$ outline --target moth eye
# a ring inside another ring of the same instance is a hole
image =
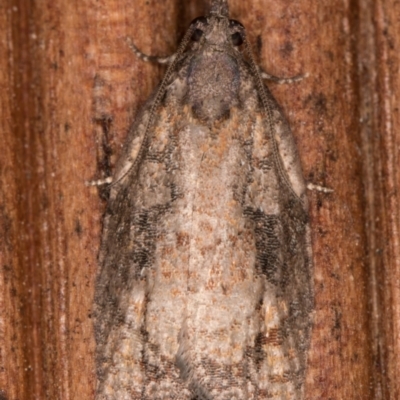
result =
[[[240,29],[244,29],[243,23],[242,25],[239,21],[235,20],[229,20],[229,25],[231,28],[235,27],[239,27]]]
[[[202,36],[203,35],[203,31],[199,29],[195,29],[195,30],[192,35],[191,39],[196,42],[198,42]]]
[[[203,34],[203,30],[201,29],[202,25],[208,25],[208,21],[206,17],[203,16],[195,18],[191,23],[191,26],[197,27],[196,28],[193,33],[191,39],[196,42],[199,41]]]
[[[197,28],[198,27],[202,25],[208,25],[208,21],[206,17],[202,16],[200,17],[198,17],[193,20],[192,21],[190,25],[193,26],[194,24]]]
[[[232,42],[234,46],[240,46],[243,42],[243,37],[241,33],[239,32],[235,32],[235,33],[231,35]]]
[[[229,20],[229,26],[233,31],[237,31],[231,35],[231,39],[234,46],[239,46],[243,43],[244,39],[244,27],[239,21],[235,20]]]

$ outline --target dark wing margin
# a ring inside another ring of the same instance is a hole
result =
[[[287,348],[294,349],[296,356],[291,369],[293,374],[292,378],[299,390],[302,390],[307,364],[307,354],[309,349],[313,322],[314,296],[312,255],[311,238],[306,187],[295,142],[288,123],[280,107],[268,89],[264,85],[263,90],[264,103],[268,109],[266,125],[270,139],[273,143],[275,166],[279,182],[279,199],[280,211],[279,220],[281,225],[279,239],[281,250],[280,270],[278,287],[281,299],[287,307],[286,316],[282,328],[282,335],[287,344]]]

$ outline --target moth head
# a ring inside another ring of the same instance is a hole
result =
[[[193,20],[191,24],[191,28],[193,32],[191,40],[201,46],[206,46],[206,45],[223,48],[230,47],[239,47],[244,42],[245,34],[244,26],[238,21],[216,14],[211,14],[207,17],[202,16]]]
[[[210,14],[213,15],[217,15],[222,16],[228,18],[229,16],[229,9],[228,5],[227,0],[211,0],[210,10]]]

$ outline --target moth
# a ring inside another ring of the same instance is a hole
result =
[[[254,62],[243,24],[229,18],[228,5],[225,0],[212,0],[209,14],[193,20],[175,55],[158,61],[169,63],[164,79],[142,109],[129,133],[110,186],[95,292],[95,323],[97,379],[96,400],[159,400],[163,399],[198,400],[302,399],[312,323],[313,297],[312,266],[308,209],[305,184],[293,136],[280,108],[262,79],[280,80],[263,72]],[[132,45],[137,55],[145,60],[154,59],[143,54]]]

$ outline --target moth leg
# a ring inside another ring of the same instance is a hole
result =
[[[324,193],[333,193],[334,191],[333,189],[326,187],[318,185],[311,183],[307,183],[307,189],[309,190],[313,190]]]
[[[132,51],[134,52],[137,57],[146,62],[152,62],[162,64],[168,64],[172,62],[175,58],[177,54],[172,54],[171,56],[163,57],[162,57],[147,55],[140,51],[134,44],[130,38],[127,38],[127,42]]]
[[[300,81],[305,78],[309,76],[307,75],[309,74],[299,75],[289,78],[282,78],[269,74],[268,73],[264,71],[260,71],[261,78],[264,79],[272,81],[276,83],[281,84],[292,83]]]
[[[104,179],[94,180],[89,181],[85,181],[85,185],[88,186],[101,186],[111,184],[113,180],[113,179],[111,176]]]

